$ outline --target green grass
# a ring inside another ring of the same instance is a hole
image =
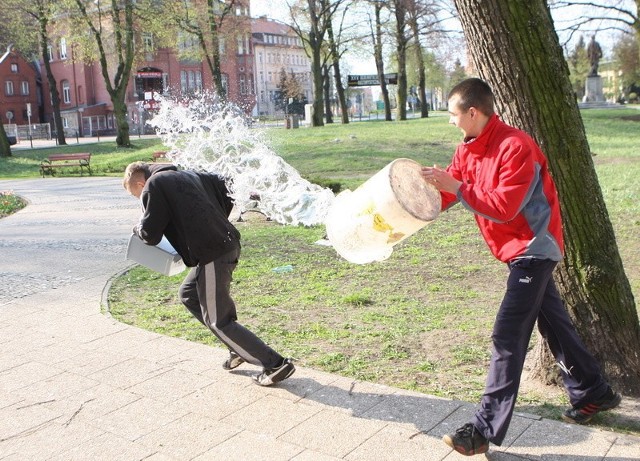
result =
[[[0,218],[4,217],[16,212],[25,207],[27,203],[21,197],[17,196],[11,191],[0,191]]]
[[[314,244],[326,231],[321,227],[291,227],[269,222],[256,213],[248,213],[246,222],[236,223],[243,237],[242,257],[234,276],[232,292],[238,307],[239,320],[282,353],[293,357],[302,365],[350,377],[476,403],[483,389],[490,349],[491,330],[496,310],[503,294],[506,268],[489,254],[471,215],[457,206],[395,248],[393,255],[384,262],[358,266],[342,260],[331,248]],[[447,164],[461,136],[458,130],[448,124],[448,117],[436,113],[428,119],[389,123],[375,121],[297,130],[269,129],[263,132],[273,149],[305,177],[354,189],[395,158],[408,157],[424,164]],[[636,139],[640,121],[621,117],[638,117],[637,110],[589,110],[582,113],[597,172],[628,277],[637,300],[640,295],[640,180],[640,158]],[[168,278],[137,266],[113,282],[109,297],[110,313],[120,320],[150,330],[208,344],[219,344],[215,337],[190,316],[175,294],[184,274]],[[95,155],[96,174],[120,174],[129,161],[150,158],[152,152],[163,148],[156,142],[144,140],[135,149],[118,151],[109,143],[88,149]],[[557,418],[567,399],[549,389],[523,388],[518,409]],[[14,159],[0,159],[0,177],[37,177],[39,161],[48,151],[18,153]],[[638,421],[617,428],[640,433]],[[596,423],[617,426],[605,415],[596,417]],[[292,271],[278,273],[272,269],[292,265]]]
[[[159,139],[149,138],[132,140],[133,146],[129,148],[117,148],[114,142],[103,142],[92,144],[70,144],[53,148],[20,150],[14,149],[11,157],[0,157],[0,179],[7,179],[37,177],[40,175],[40,162],[52,153],[69,153],[88,152],[92,154],[91,161],[92,174],[96,176],[121,175],[128,164],[134,161],[140,160],[151,161],[152,153],[158,150],[164,150],[164,147]],[[79,174],[79,170],[75,168],[63,169],[58,168],[55,176],[67,176]]]

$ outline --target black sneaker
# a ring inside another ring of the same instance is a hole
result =
[[[222,366],[224,370],[232,370],[236,368],[246,361],[236,353],[232,351],[230,351],[230,355],[228,359],[224,362]]]
[[[584,424],[590,421],[597,413],[615,408],[620,404],[622,398],[620,394],[615,392],[610,387],[604,397],[594,402],[578,407],[573,407],[565,411],[562,417],[564,421],[577,424]]]
[[[470,456],[487,452],[489,447],[489,442],[476,428],[473,424],[468,423],[456,430],[455,434],[447,435],[443,436],[443,441],[449,446],[459,453],[466,456]]]
[[[268,386],[284,380],[291,376],[295,372],[295,368],[290,358],[285,358],[280,366],[270,369],[264,369],[263,372],[253,378],[257,385]]]

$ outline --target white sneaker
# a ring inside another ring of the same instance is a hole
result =
[[[263,372],[253,378],[257,385],[268,386],[284,380],[291,376],[295,371],[295,366],[290,358],[285,358],[281,366],[270,369],[264,369]]]

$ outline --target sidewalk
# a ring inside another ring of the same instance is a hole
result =
[[[103,313],[110,280],[131,265],[124,258],[127,240],[140,209],[136,200],[124,193],[119,178],[78,177],[0,181],[0,190],[11,190],[29,199],[30,205],[18,213],[0,220],[0,442],[0,461],[49,460],[161,461],[176,460],[284,460],[307,461],[350,460],[385,461],[487,459],[499,461],[631,461],[640,459],[640,438],[547,420],[532,415],[516,414],[503,447],[492,446],[488,454],[466,459],[449,449],[439,438],[467,421],[475,405],[358,381],[300,367],[291,378],[269,389],[254,385],[249,377],[259,370],[247,364],[227,373],[220,367],[227,354],[220,349],[163,336],[125,325]]]
[[[11,147],[12,151],[16,151],[16,152],[33,149],[50,148],[54,149],[58,147],[57,139],[53,138],[49,140],[43,139],[34,139],[30,141],[29,139],[22,139],[16,144]],[[84,145],[93,144],[101,142],[115,142],[116,136],[112,135],[112,136],[76,137],[66,137],[67,146],[64,147],[72,147],[78,145]],[[134,143],[139,139],[159,138],[157,135],[143,135],[139,136],[136,134],[131,136],[131,142]]]

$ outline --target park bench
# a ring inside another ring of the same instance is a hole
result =
[[[91,176],[90,160],[91,154],[89,153],[72,153],[68,154],[52,154],[47,157],[47,159],[43,160],[40,167],[43,179],[46,173],[53,175],[56,168],[71,167],[79,167],[81,176],[83,174],[83,170],[86,168]]]

